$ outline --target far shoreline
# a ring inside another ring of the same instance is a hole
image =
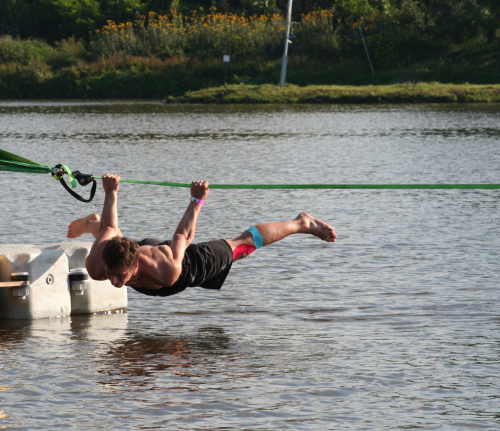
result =
[[[52,103],[56,102],[67,103],[91,103],[95,102],[116,103],[161,103],[169,105],[206,104],[245,104],[249,105],[264,104],[340,104],[447,104],[483,103],[488,104],[500,103],[500,84],[446,84],[435,82],[419,82],[417,83],[402,83],[386,85],[319,85],[299,86],[288,83],[284,88],[274,84],[252,85],[248,84],[230,85],[187,91],[181,95],[168,95],[162,98],[159,94],[149,96],[130,94],[125,91],[119,95],[102,91],[92,97],[65,97],[61,94],[51,96],[33,97],[33,91],[30,97],[3,97],[0,92],[0,103]]]
[[[288,84],[284,87],[269,84],[261,85],[230,85],[187,92],[180,97],[170,96],[163,101],[168,104],[174,103],[185,104],[329,104],[396,104],[419,103],[500,103],[500,84],[483,85],[477,84],[458,84],[422,83],[408,83],[388,85],[368,85],[358,86],[336,85],[314,85],[302,87]]]

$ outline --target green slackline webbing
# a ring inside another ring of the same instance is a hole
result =
[[[19,162],[23,164],[38,166],[39,166],[51,169],[48,166],[39,164],[23,157],[8,152],[0,149],[0,160],[3,159],[10,162]]]
[[[37,163],[32,161],[0,149],[0,170],[17,172],[40,173],[47,173],[51,172],[51,167]]]
[[[209,184],[211,189],[219,188],[220,189],[500,189],[500,184],[280,184],[241,184],[237,185],[231,184]],[[192,184],[183,183],[161,182],[133,180],[119,179],[122,182],[157,185],[179,187],[190,187]],[[102,177],[92,176],[96,179],[102,179]]]
[[[0,149],[0,170],[16,172],[39,173],[52,173],[54,177],[54,179],[59,180],[63,177],[63,174],[56,174],[53,172],[58,170],[57,169],[49,166],[40,164]],[[77,183],[71,170],[65,165],[60,165],[69,176],[72,187],[76,187]]]
[[[20,163],[11,164],[0,160],[0,170],[3,171],[19,172],[32,173],[49,173],[51,168],[47,167],[30,165],[24,165]]]
[[[210,188],[227,189],[500,189],[500,184],[210,184]],[[0,171],[22,172],[33,173],[51,173],[57,181],[63,178],[63,174],[61,170],[68,174],[73,188],[77,183],[73,174],[69,168],[65,165],[60,165],[56,168],[40,164],[8,152],[0,149]],[[133,180],[120,179],[121,182],[167,186],[178,187],[189,187],[192,185],[185,183],[164,182]],[[102,179],[102,177],[96,176],[87,176],[96,179]]]

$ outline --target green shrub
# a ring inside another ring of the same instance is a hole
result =
[[[53,77],[53,73],[48,65],[37,63],[31,63],[28,65],[20,65],[11,63],[0,65],[0,98],[35,98],[40,96],[39,88],[47,80]]]
[[[90,59],[90,57],[82,41],[76,41],[74,37],[71,37],[55,43],[56,48],[51,56],[47,61],[50,66],[56,69],[59,69],[79,64]]]
[[[54,55],[55,51],[50,45],[41,41],[33,40],[22,40],[8,36],[0,36],[0,63],[6,63],[13,62],[24,65],[34,62],[45,62]]]

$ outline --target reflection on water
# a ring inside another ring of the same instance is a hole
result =
[[[299,235],[260,250],[234,265],[221,292],[193,288],[167,299],[146,297],[129,290],[129,310],[121,314],[67,317],[29,322],[0,320],[0,426],[15,429],[128,429],[263,430],[500,429],[498,359],[500,352],[499,281],[500,194],[496,191],[336,190],[232,191],[213,189],[199,219],[196,241],[233,237],[257,222],[289,219],[304,210],[333,224],[339,236],[335,245]],[[185,182],[202,178],[214,183],[435,183],[500,183],[500,105],[315,106],[169,106],[158,103],[130,103],[108,102],[0,102],[1,148],[45,164],[63,163],[87,173],[115,172],[125,178]],[[51,243],[64,240],[69,221],[100,209],[104,198],[101,190],[92,205],[77,202],[53,181],[43,175],[1,174],[2,206],[1,243]],[[120,227],[127,236],[170,238],[187,204],[187,189],[121,184],[119,202]]]
[[[200,376],[195,370],[189,370],[200,365],[200,360],[208,356],[226,354],[230,341],[222,328],[205,327],[198,330],[197,338],[185,339],[179,339],[171,336],[159,334],[151,334],[147,336],[135,336],[110,345],[110,349],[104,357],[100,364],[103,368],[101,372],[116,377],[116,369],[121,378],[132,377],[144,377],[138,380],[134,379],[132,384],[140,386],[148,386],[148,377],[155,377],[157,373],[170,369],[174,375],[190,377]],[[105,384],[115,384],[109,381]]]

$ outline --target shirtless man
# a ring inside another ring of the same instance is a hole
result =
[[[233,262],[247,256],[255,250],[273,243],[293,234],[302,233],[314,235],[327,242],[335,242],[336,235],[332,227],[306,213],[301,213],[292,221],[259,224],[250,228],[233,240],[216,240],[192,245],[198,217],[209,192],[209,184],[205,181],[194,181],[191,186],[191,201],[174,234],[171,241],[163,241],[148,239],[138,242],[122,236],[118,226],[117,199],[120,176],[106,173],[102,178],[105,197],[101,219],[96,213],[76,220],[69,225],[67,238],[75,238],[87,233],[91,234],[96,238],[86,261],[86,267],[90,276],[97,281],[109,279],[116,288],[127,285],[140,292],[152,296],[167,296],[183,291],[186,287],[199,286],[210,289],[220,289],[226,278]]]

